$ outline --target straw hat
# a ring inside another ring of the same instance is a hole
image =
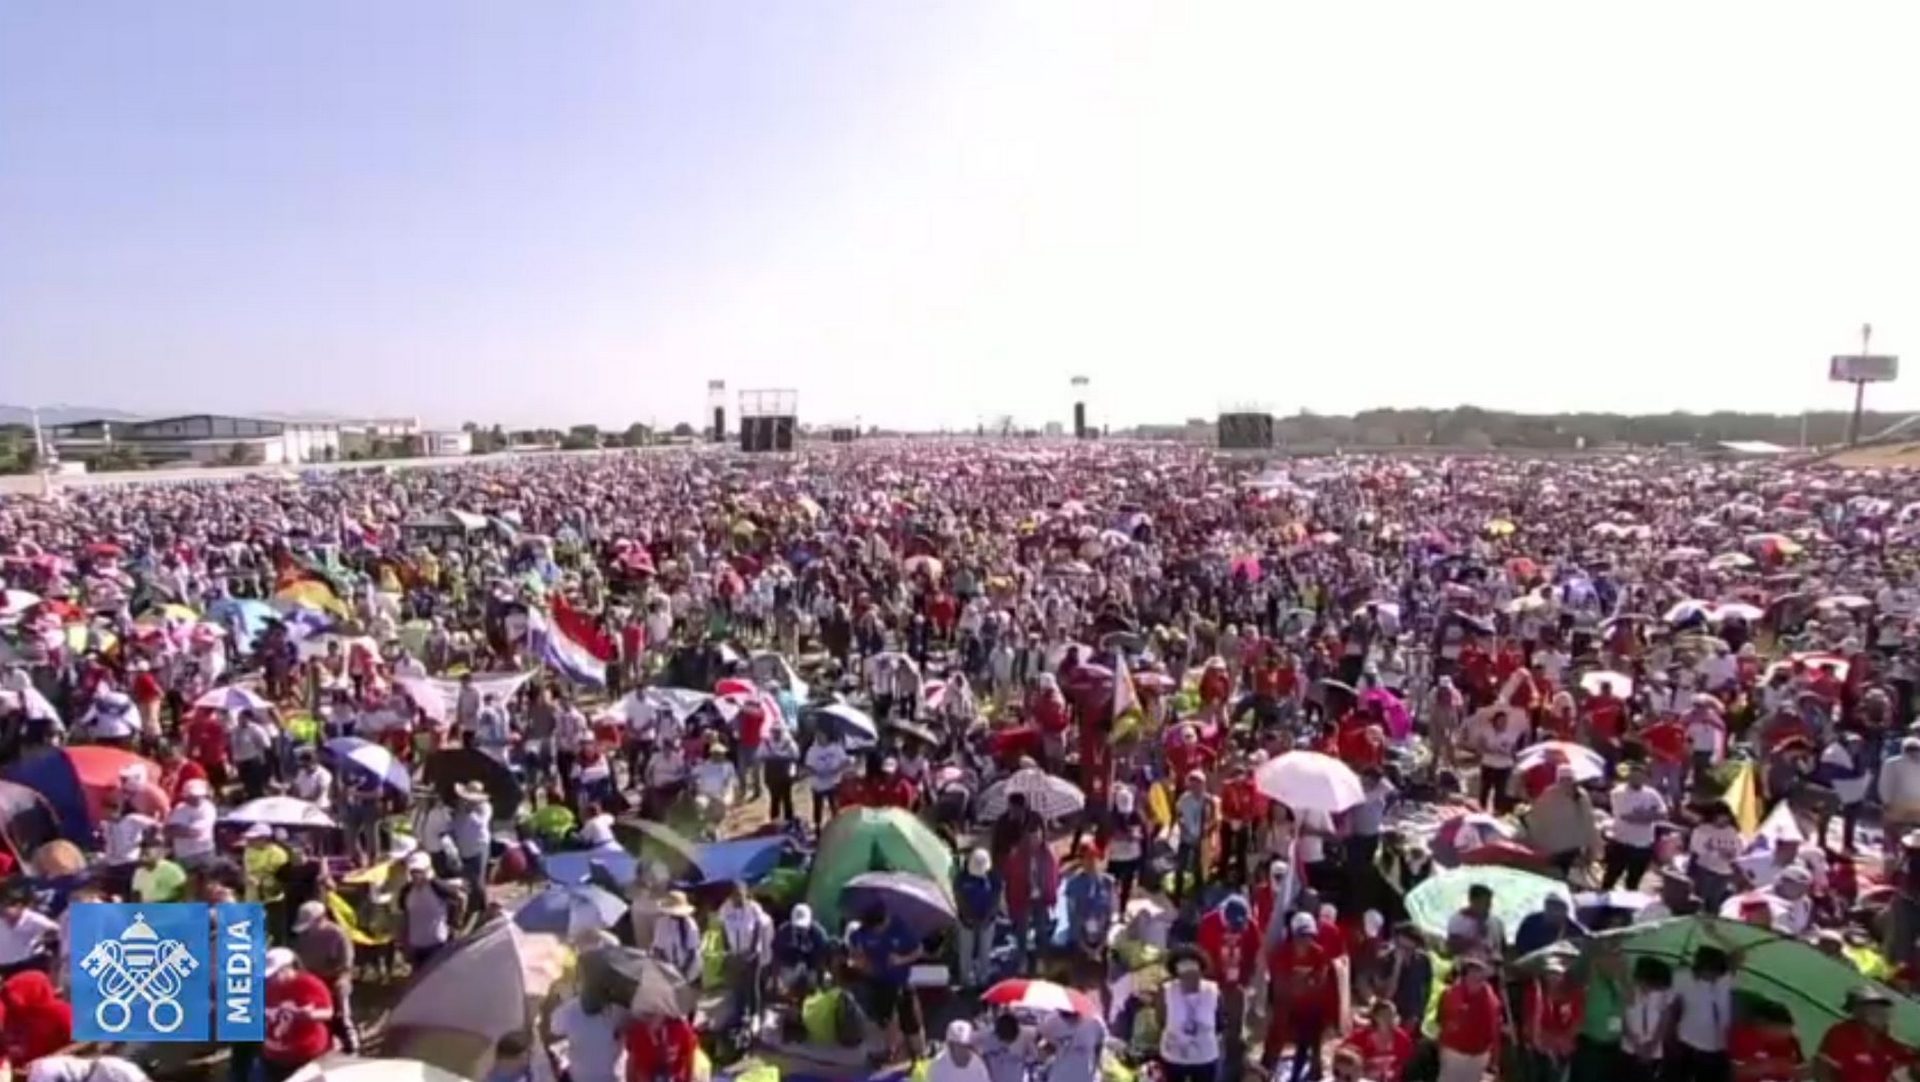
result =
[[[692,916],[695,911],[685,892],[676,890],[668,892],[659,907],[661,913],[671,916]]]

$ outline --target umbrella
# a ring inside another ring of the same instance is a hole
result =
[[[549,934],[570,939],[582,929],[611,929],[626,912],[629,906],[618,896],[592,883],[573,884],[553,883],[531,898],[514,915],[514,922],[525,931]]]
[[[1696,916],[1628,927],[1594,936],[1587,941],[1587,948],[1613,947],[1624,957],[1628,971],[1638,957],[1655,957],[1677,968],[1690,962],[1698,946],[1713,946],[1739,953],[1740,963],[1733,971],[1735,991],[1775,1001],[1790,1010],[1802,1048],[1817,1048],[1828,1029],[1848,1016],[1846,1004],[1849,991],[1864,986],[1887,992],[1886,987],[1864,977],[1851,961],[1828,956],[1799,940],[1782,936],[1768,928],[1721,918]],[[1893,1004],[1891,1036],[1906,1046],[1920,1045],[1920,1003],[1906,996],[1889,993]]]
[[[877,906],[902,924],[917,938],[923,939],[942,932],[956,922],[956,912],[949,892],[940,885],[916,874],[884,871],[856,875],[844,888],[841,902],[842,910],[857,919]]]
[[[1667,610],[1662,618],[1664,622],[1677,625],[1697,619],[1706,619],[1711,615],[1712,606],[1707,601],[1696,599],[1689,599],[1677,603]]]
[[[848,740],[863,740],[867,742],[878,742],[878,728],[870,715],[844,702],[838,702],[814,710],[813,715],[823,731],[831,732]]]
[[[471,782],[478,783],[486,790],[493,815],[500,819],[511,819],[518,808],[523,794],[521,785],[509,768],[494,758],[476,749],[454,748],[435,752],[426,759],[423,770],[424,780],[434,788],[442,801],[453,804],[456,799],[455,789],[458,785]]]
[[[1764,610],[1753,605],[1740,602],[1724,602],[1714,606],[1709,614],[1710,621],[1717,624],[1735,618],[1751,623],[1764,617]]]
[[[427,966],[417,972],[388,1017],[381,1050],[399,1057],[421,1061],[474,1077],[483,1077],[500,1039],[510,1033],[537,1033],[541,1001],[559,985],[569,967],[569,952],[557,937],[525,932],[510,921],[483,923],[476,932],[445,945]]]
[[[324,811],[310,802],[287,796],[268,796],[245,803],[224,817],[227,822],[242,824],[261,824],[284,828],[328,828],[335,825],[334,820]]]
[[[1469,888],[1483,884],[1493,891],[1493,912],[1507,929],[1516,929],[1523,918],[1541,909],[1549,896],[1563,897],[1571,906],[1571,894],[1566,885],[1543,876],[1511,868],[1488,866],[1444,870],[1423,881],[1407,894],[1405,902],[1409,918],[1425,932],[1434,937],[1445,937],[1449,920],[1466,905]]]
[[[357,737],[340,737],[326,742],[323,751],[337,763],[350,765],[379,779],[395,791],[403,795],[411,794],[412,780],[406,764],[384,746]]]
[[[911,736],[929,745],[936,745],[940,742],[938,736],[928,727],[919,723],[903,719],[894,719],[887,722],[887,727],[891,730]]]
[[[1765,679],[1771,680],[1775,671],[1789,671],[1796,666],[1808,669],[1818,669],[1826,671],[1837,681],[1846,681],[1850,668],[1850,662],[1841,655],[1822,652],[1802,652],[1789,655],[1770,666]]]
[[[685,1016],[691,1013],[692,989],[685,977],[673,966],[632,948],[608,946],[589,951],[579,960],[579,980],[582,998],[600,1003],[617,1004],[639,1015]]]
[[[616,834],[626,848],[644,860],[654,860],[664,864],[676,878],[691,875],[697,871],[697,844],[663,823],[649,820],[620,820],[615,823]]]
[[[930,579],[939,579],[944,569],[940,560],[930,555],[916,555],[908,558],[903,564],[903,569],[909,576],[920,573],[925,573]]]
[[[1607,670],[1592,670],[1581,674],[1579,684],[1581,689],[1591,695],[1599,695],[1603,686],[1611,691],[1617,698],[1625,698],[1632,695],[1634,686],[1632,679],[1624,674]]]
[[[1865,597],[1857,595],[1836,595],[1822,599],[1816,607],[1821,608],[1867,609],[1873,606],[1874,602]]]
[[[999,982],[988,989],[981,997],[982,1002],[998,1007],[1053,1012],[1072,1012],[1088,1018],[1100,1018],[1100,1009],[1093,999],[1083,992],[1045,980],[1012,979]]]
[[[306,1065],[288,1077],[287,1082],[467,1082],[464,1076],[417,1060],[378,1058],[364,1058],[348,1055],[329,1055]]]
[[[1018,794],[1024,797],[1028,807],[1046,821],[1052,822],[1082,810],[1085,805],[1085,797],[1078,787],[1063,778],[1048,774],[1036,767],[1017,771],[1010,777],[991,786],[981,795],[977,813],[981,819],[996,820],[1006,813],[1012,795]]]
[[[229,685],[212,689],[195,700],[192,706],[196,709],[208,709],[226,711],[271,710],[273,705],[249,689],[236,685]]]
[[[1362,784],[1353,770],[1340,760],[1318,752],[1292,751],[1262,764],[1255,773],[1254,784],[1259,792],[1297,812],[1313,811],[1334,815],[1359,805],[1365,800]]]
[[[1610,891],[1591,891],[1574,894],[1574,904],[1577,910],[1611,910],[1636,913],[1658,900],[1654,895],[1632,890],[1617,889]]]
[[[1706,566],[1712,570],[1739,570],[1753,567],[1755,563],[1752,557],[1740,552],[1729,552],[1717,555],[1708,560]]]
[[[1370,706],[1377,706],[1385,720],[1385,727],[1389,736],[1397,740],[1406,738],[1411,732],[1412,718],[1405,703],[1392,692],[1379,688],[1372,688],[1359,695],[1358,704],[1362,711]]]
[[[1543,763],[1571,766],[1577,781],[1595,780],[1605,776],[1605,760],[1599,753],[1583,745],[1564,741],[1546,741],[1523,748],[1516,760],[1516,769],[1523,772]]]
[[[1450,867],[1460,863],[1466,854],[1494,842],[1513,842],[1521,836],[1519,828],[1505,819],[1481,812],[1468,812],[1453,816],[1443,821],[1433,833],[1429,847],[1436,863],[1444,867]]]

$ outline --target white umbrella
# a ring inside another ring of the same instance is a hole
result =
[[[386,747],[370,741],[354,737],[340,737],[326,742],[324,749],[338,759],[355,765],[383,781],[398,792],[405,794],[412,792],[412,779],[407,766]]]
[[[1745,569],[1754,566],[1755,562],[1752,558],[1744,553],[1736,552],[1730,552],[1715,556],[1707,561],[1707,567],[1712,570],[1730,570]]]
[[[1706,618],[1711,614],[1712,608],[1711,604],[1703,600],[1689,599],[1677,603],[1663,614],[1662,621],[1671,624],[1679,624],[1695,618]]]
[[[1332,816],[1365,802],[1365,794],[1359,776],[1341,760],[1318,752],[1291,751],[1267,762],[1257,770],[1254,780],[1257,791],[1297,812],[1319,812]]]
[[[826,719],[842,737],[851,741],[860,740],[870,743],[878,741],[878,728],[873,718],[865,712],[847,703],[837,702],[820,708],[814,712],[818,717]]]
[[[1018,770],[1010,777],[989,787],[981,796],[977,811],[978,816],[985,820],[996,820],[1007,812],[1010,797],[1016,793],[1023,796],[1029,808],[1046,820],[1053,821],[1078,812],[1085,806],[1085,798],[1080,789],[1065,779],[1048,774],[1036,768]]]
[[[1709,614],[1710,622],[1719,623],[1732,618],[1737,618],[1747,622],[1757,621],[1764,616],[1764,610],[1743,602],[1726,602],[1714,606]]]
[[[286,1082],[468,1082],[463,1076],[417,1060],[403,1059],[365,1058],[343,1055],[324,1057],[308,1064],[288,1078]]]
[[[269,702],[247,688],[235,684],[211,689],[193,702],[194,709],[209,709],[226,711],[267,710],[273,708]]]
[[[1857,595],[1836,595],[1825,598],[1818,603],[1818,607],[1827,608],[1863,609],[1872,607],[1874,603],[1868,598]]]
[[[1594,670],[1581,674],[1579,686],[1590,695],[1599,695],[1603,684],[1618,698],[1625,698],[1632,695],[1634,686],[1632,679],[1624,674],[1606,670]]]
[[[254,800],[240,806],[224,818],[229,822],[243,824],[262,824],[275,827],[298,828],[323,828],[335,826],[334,821],[327,813],[310,802],[287,796],[270,796]]]
[[[1605,775],[1605,760],[1598,752],[1579,744],[1563,741],[1546,741],[1523,749],[1516,758],[1516,768],[1523,772],[1543,763],[1570,766],[1577,781],[1597,780]]]

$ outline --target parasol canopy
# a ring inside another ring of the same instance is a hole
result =
[[[1050,981],[1021,979],[1000,981],[988,989],[981,997],[983,1003],[1003,1008],[1029,1010],[1039,1012],[1071,1012],[1087,1018],[1098,1018],[1102,1015],[1096,1002],[1085,993]]]
[[[1082,810],[1085,806],[1085,797],[1078,787],[1063,778],[1048,774],[1036,767],[1015,771],[1012,776],[989,787],[981,796],[976,814],[983,820],[997,820],[1007,812],[1012,795],[1021,795],[1029,808],[1050,823]]]
[[[1318,812],[1335,815],[1361,804],[1366,798],[1359,776],[1341,760],[1318,752],[1292,750],[1259,766],[1254,777],[1255,787],[1259,792],[1297,812]]]
[[[310,802],[289,796],[268,796],[245,803],[223,817],[226,822],[249,825],[258,824],[282,828],[328,828],[335,825],[334,820],[323,810]]]
[[[1572,896],[1566,885],[1541,875],[1500,866],[1481,866],[1450,869],[1439,872],[1417,885],[1405,898],[1409,919],[1430,936],[1444,939],[1450,919],[1466,906],[1470,888],[1480,884],[1493,892],[1492,912],[1511,933],[1526,916],[1541,910],[1547,898],[1558,896],[1572,904]]]
[[[877,906],[919,938],[924,939],[950,928],[957,920],[955,904],[948,891],[924,876],[900,872],[868,872],[854,877],[844,888],[841,904],[844,914],[856,920]]]

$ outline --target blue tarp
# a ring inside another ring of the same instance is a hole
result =
[[[695,848],[695,864],[699,875],[682,880],[682,886],[701,886],[740,879],[755,884],[770,874],[777,866],[789,843],[784,835],[760,838],[745,838],[701,845]],[[595,863],[604,868],[606,877],[623,887],[634,883],[639,869],[639,860],[617,847],[597,850],[544,853],[541,858],[542,867],[548,879],[561,883],[585,883]]]
[[[18,783],[38,792],[52,809],[63,837],[85,849],[93,847],[95,825],[78,775],[64,749],[49,749],[10,764],[0,774],[0,778]]]

